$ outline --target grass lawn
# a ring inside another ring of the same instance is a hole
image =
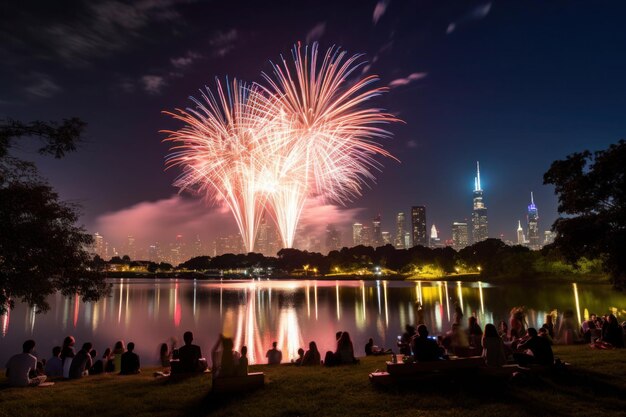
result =
[[[127,417],[156,416],[366,416],[506,416],[626,416],[626,350],[597,351],[585,346],[554,347],[556,356],[574,365],[570,368],[538,377],[531,376],[514,380],[481,377],[461,378],[454,380],[433,380],[413,386],[381,389],[373,387],[368,380],[368,374],[376,369],[385,369],[386,356],[363,358],[360,365],[331,368],[315,368],[251,366],[250,371],[265,371],[265,387],[251,393],[228,396],[215,396],[210,392],[211,382],[210,375],[206,374],[175,382],[154,378],[151,369],[145,369],[143,374],[135,376],[104,375],[88,377],[78,381],[61,381],[48,388],[7,388],[5,377],[0,377],[0,416],[74,416],[123,416]]]

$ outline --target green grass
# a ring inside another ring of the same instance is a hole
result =
[[[78,381],[62,381],[49,388],[7,388],[5,379],[0,377],[0,416],[123,416],[127,417],[156,416],[391,416],[403,415],[420,416],[543,416],[563,415],[598,416],[626,416],[626,350],[597,351],[585,346],[555,347],[556,356],[574,365],[569,369],[540,376],[530,376],[516,380],[472,376],[453,380],[431,380],[408,387],[376,388],[370,384],[367,373],[384,368],[387,357],[363,358],[360,365],[332,368],[313,368],[252,366],[250,371],[264,371],[266,376],[266,387],[251,393],[228,396],[210,394],[210,375],[206,374],[175,382],[154,378],[151,369],[146,369],[142,375],[124,377],[115,375],[92,376]]]

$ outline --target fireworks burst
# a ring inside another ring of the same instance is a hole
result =
[[[227,204],[234,216],[248,251],[253,251],[257,227],[266,206],[277,224],[284,247],[292,247],[298,222],[306,199],[312,196],[321,196],[329,201],[343,203],[361,195],[363,183],[376,180],[373,172],[380,169],[380,164],[373,158],[377,155],[394,158],[375,141],[390,135],[379,125],[398,120],[380,109],[365,106],[367,101],[383,92],[384,88],[369,88],[378,77],[369,76],[351,83],[348,79],[361,64],[359,54],[346,58],[346,52],[333,47],[326,52],[318,66],[318,47],[315,43],[311,48],[294,46],[292,67],[283,59],[281,64],[273,65],[273,75],[263,74],[268,86],[257,85],[247,86],[236,81],[223,87],[218,81],[215,95],[207,88],[200,100],[192,98],[196,108],[166,113],[186,124],[179,131],[164,131],[175,144],[165,163],[168,167],[181,166],[183,171],[174,184],[182,190],[191,189],[212,200]]]

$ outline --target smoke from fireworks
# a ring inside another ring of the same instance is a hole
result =
[[[348,79],[361,64],[358,54],[346,59],[346,52],[333,47],[326,52],[318,66],[318,47],[315,43],[311,48],[294,46],[292,67],[283,59],[281,64],[273,65],[273,75],[263,74],[268,86],[247,86],[236,81],[223,87],[217,82],[217,98],[207,89],[200,100],[192,99],[197,107],[168,114],[187,124],[178,131],[168,131],[168,140],[176,143],[166,161],[167,166],[181,166],[184,170],[174,184],[182,190],[190,189],[216,201],[223,201],[232,211],[248,251],[253,251],[257,227],[265,207],[271,213],[278,227],[284,247],[292,247],[298,222],[306,199],[315,196],[334,202],[343,203],[361,195],[363,182],[376,180],[373,171],[380,170],[380,165],[374,158],[377,154],[393,157],[374,141],[390,136],[379,124],[397,120],[379,109],[365,106],[367,101],[383,92],[383,88],[368,88],[378,77],[369,76],[350,83]]]

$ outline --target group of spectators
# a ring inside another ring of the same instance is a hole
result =
[[[140,362],[139,357],[134,351],[135,344],[131,342],[125,347],[123,341],[118,341],[113,350],[106,348],[102,357],[97,359],[98,355],[91,342],[85,342],[79,351],[75,351],[75,338],[68,335],[64,340],[62,346],[55,346],[52,350],[52,356],[48,359],[37,360],[34,352],[36,344],[34,340],[28,340],[23,343],[22,353],[13,355],[6,364],[6,373],[10,386],[36,386],[44,382],[49,378],[64,379],[78,379],[86,376],[104,373],[135,374],[140,372]]]

